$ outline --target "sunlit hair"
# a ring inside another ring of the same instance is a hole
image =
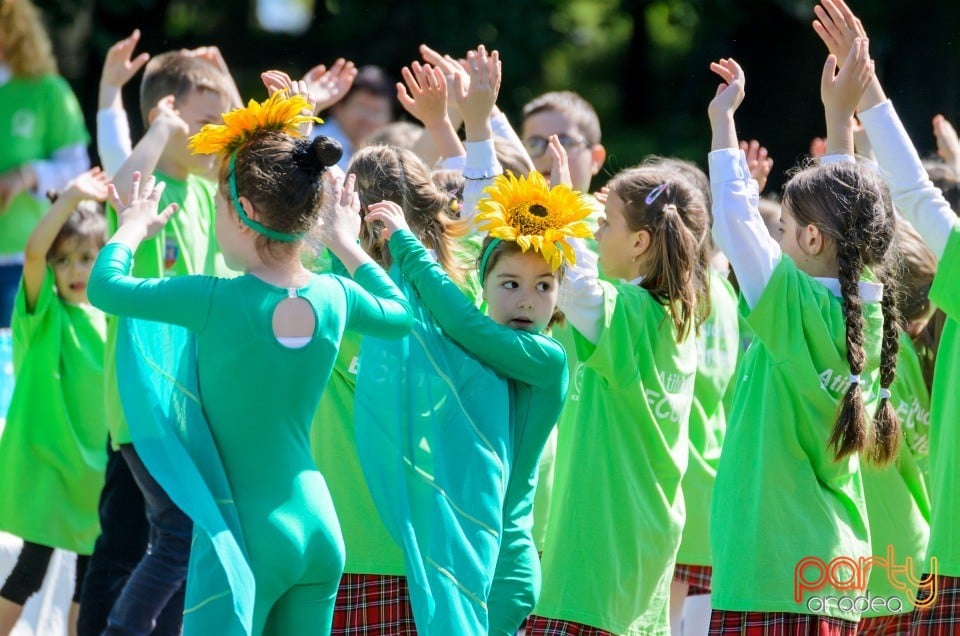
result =
[[[880,386],[888,390],[895,378],[900,325],[897,303],[897,282],[892,273],[893,244],[896,228],[894,210],[889,191],[875,169],[857,163],[845,162],[811,166],[796,172],[784,188],[783,211],[792,215],[799,229],[813,224],[835,245],[846,332],[846,356],[851,375],[859,375],[864,369],[866,361],[863,332],[864,324],[859,286],[862,275],[868,267],[884,287],[882,304],[883,328],[880,368]],[[855,453],[866,452],[866,458],[882,465],[896,458],[901,436],[899,420],[889,399],[881,398],[872,427],[868,427],[861,386],[852,382],[841,402],[840,410],[830,438],[837,460]]]
[[[598,115],[592,105],[577,93],[570,91],[555,91],[542,94],[529,102],[523,107],[522,117],[524,121],[533,116],[542,112],[556,112],[562,114],[570,119],[589,145],[595,145],[601,143],[601,129]]]
[[[145,66],[140,87],[140,109],[144,125],[148,125],[150,112],[160,100],[168,95],[173,95],[177,104],[195,92],[211,92],[223,97],[228,97],[230,93],[229,79],[220,70],[204,60],[195,57],[183,55],[178,51],[171,51],[154,56]]]
[[[394,202],[402,208],[410,229],[428,249],[433,250],[439,263],[455,282],[463,285],[466,268],[457,257],[459,239],[468,233],[470,227],[450,217],[451,195],[436,186],[426,165],[411,151],[396,147],[379,145],[364,147],[354,154],[346,172],[356,175],[356,186],[364,215],[370,205],[384,200]],[[379,232],[364,223],[361,228],[361,242],[366,252],[385,268],[389,268],[393,263],[388,244]]]
[[[337,163],[342,155],[342,149],[336,140],[323,136],[310,140],[298,138],[276,131],[262,130],[255,133],[237,152],[235,168],[238,196],[249,198],[261,224],[279,233],[308,235],[316,230],[321,206],[323,175],[327,168]],[[300,242],[281,242],[257,233],[256,246],[261,257],[283,258],[291,249],[299,249]],[[233,210],[229,182],[229,157],[223,157],[220,162],[219,193]]]
[[[0,41],[4,49],[5,56],[14,76],[18,77],[33,78],[58,72],[50,40],[37,8],[28,0],[0,0]]]
[[[689,180],[678,175],[675,171],[657,167],[637,167],[621,171],[608,184],[608,189],[624,202],[624,214],[628,228],[634,232],[644,230],[650,233],[651,243],[642,260],[643,281],[639,284],[665,306],[675,329],[677,342],[681,342],[697,330],[710,311],[707,253],[705,246],[709,223],[704,196]],[[657,196],[652,195],[659,188],[663,188]]]

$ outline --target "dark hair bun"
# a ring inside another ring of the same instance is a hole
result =
[[[328,136],[319,136],[311,142],[310,148],[311,153],[318,163],[324,168],[336,165],[343,155],[343,149],[338,141]]]

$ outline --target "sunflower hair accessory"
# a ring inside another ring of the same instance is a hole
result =
[[[255,133],[261,130],[271,130],[297,137],[301,137],[299,125],[310,122],[323,123],[319,118],[301,114],[312,108],[308,101],[300,95],[288,96],[285,91],[277,91],[261,104],[251,99],[248,105],[223,114],[223,124],[208,124],[190,138],[189,147],[194,154],[206,154],[229,155],[228,174],[229,191],[232,204],[241,221],[256,232],[273,240],[283,242],[294,242],[303,238],[302,233],[291,234],[277,231],[250,218],[240,202],[236,178],[236,165],[237,155],[241,147]]]
[[[313,108],[302,95],[287,96],[286,91],[277,91],[262,103],[251,99],[246,107],[238,108],[222,115],[223,124],[207,124],[196,134],[190,138],[189,148],[195,154],[210,154],[229,155],[240,147],[255,133],[261,130],[273,130],[297,137],[301,136],[299,126],[308,122],[323,123],[320,118],[301,114]]]
[[[524,253],[531,248],[542,256],[554,271],[565,262],[576,263],[575,253],[568,240],[575,237],[588,238],[593,234],[583,220],[592,212],[591,208],[579,193],[565,185],[549,187],[543,175],[532,171],[528,177],[517,177],[511,174],[496,176],[492,185],[483,190],[487,197],[478,202],[477,230],[488,232],[494,239],[516,242]],[[481,258],[480,271],[481,281],[485,274],[486,261],[498,241],[492,241]]]

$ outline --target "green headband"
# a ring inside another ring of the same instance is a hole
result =
[[[480,261],[479,270],[480,282],[482,286],[485,279],[487,263],[492,251],[501,243],[501,239],[497,238],[493,238],[487,246],[483,253]]]
[[[229,182],[231,198],[235,209],[241,221],[250,228],[262,235],[276,241],[289,243],[298,241],[303,238],[303,233],[290,234],[277,231],[267,227],[249,217],[240,202],[236,182],[236,173],[235,169],[238,150],[236,150],[230,155],[229,170]]]

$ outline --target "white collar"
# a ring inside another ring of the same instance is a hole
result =
[[[644,280],[645,276],[641,275],[627,282],[625,279],[619,279],[623,284],[632,285],[638,285]]]
[[[859,288],[860,298],[862,302],[881,302],[883,297],[883,284],[875,283],[864,281],[859,281]],[[839,280],[837,278],[819,277],[813,279],[823,284],[835,297],[842,298],[842,293]]]

